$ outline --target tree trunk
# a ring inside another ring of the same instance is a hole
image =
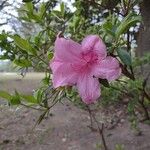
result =
[[[140,4],[140,8],[143,21],[140,27],[139,33],[137,41],[138,46],[137,49],[137,55],[139,56],[143,56],[145,53],[150,52],[150,0],[142,0],[144,1]]]

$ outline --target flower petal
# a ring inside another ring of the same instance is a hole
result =
[[[59,59],[64,61],[65,62],[69,62],[78,61],[80,56],[81,50],[81,45],[77,43],[72,40],[59,37],[58,36],[55,42],[55,57],[59,58]]]
[[[105,58],[107,54],[106,50],[106,46],[103,42],[101,38],[97,35],[91,35],[87,36],[87,37],[83,39],[82,44],[82,51],[89,51],[93,50],[98,54],[101,59]]]
[[[77,86],[79,93],[79,94],[81,97],[84,103],[85,102],[87,104],[88,104],[92,103],[96,101],[100,95],[100,87],[99,83],[97,79],[92,77],[92,76],[86,74],[82,74],[78,79]]]
[[[107,56],[109,57],[105,57],[107,58],[103,60],[99,63],[100,64],[96,66],[94,72],[93,70],[93,75],[96,77],[103,79],[107,79],[109,81],[115,80],[115,79],[119,78],[119,77],[121,74],[121,69],[119,63],[117,59],[110,56]]]
[[[50,63],[50,67],[52,70],[53,76],[52,78],[53,86],[56,88],[60,86],[71,85],[69,86],[76,84],[77,80],[77,75],[71,66],[71,64],[69,63],[65,63],[58,60],[54,58],[52,62]]]

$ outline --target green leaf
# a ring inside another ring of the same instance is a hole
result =
[[[76,30],[76,29],[79,25],[80,21],[80,17],[76,16],[75,15],[73,22],[74,30]]]
[[[52,59],[54,54],[52,54],[54,53],[49,51],[48,50],[47,55],[49,61]]]
[[[9,93],[4,91],[0,91],[0,97],[7,100],[10,100],[12,97]]]
[[[10,104],[13,105],[19,105],[20,103],[20,98],[15,96],[14,95],[10,101]]]
[[[26,59],[16,59],[13,61],[14,63],[15,64],[18,66],[23,67],[31,67],[32,65],[31,61],[30,61]]]
[[[7,35],[5,34],[0,34],[0,41],[6,40],[7,39]]]
[[[107,79],[99,79],[99,82],[104,86],[108,88],[110,87],[109,83]]]
[[[62,13],[61,12],[57,10],[54,10],[50,13],[59,20],[63,20],[60,18],[62,17]]]
[[[122,62],[128,66],[132,66],[130,65],[132,64],[131,57],[128,52],[124,49],[119,48],[117,51],[118,55]]]
[[[26,102],[36,104],[38,103],[37,99],[35,97],[31,95],[21,95],[21,96]]]
[[[15,90],[15,95],[12,96],[10,100],[10,104],[13,105],[18,105],[22,102],[20,100],[21,98],[18,92],[16,91]]]
[[[102,27],[103,27],[104,31],[108,34],[109,34],[114,37],[115,35],[115,30],[112,29],[114,29],[113,26],[112,22],[105,22]]]
[[[39,11],[39,15],[42,20],[42,18],[46,10],[45,3],[42,3]]]
[[[60,5],[60,9],[62,14],[63,17],[65,13],[65,6],[63,1]]]
[[[17,35],[12,36],[10,37],[13,38],[16,45],[21,49],[29,53],[30,54],[35,55],[36,53],[36,51],[30,44],[26,39],[24,39]]]
[[[50,77],[46,77],[42,79],[43,84],[48,85],[50,84]]]
[[[136,25],[136,23],[141,22],[142,19],[141,16],[139,16],[133,13],[131,13],[127,15],[121,22],[121,23],[117,29],[116,34],[117,39],[121,34],[123,34],[129,29],[131,29],[129,28]]]
[[[39,89],[35,91],[34,94],[34,98],[37,99],[38,103],[41,103],[44,92],[43,94],[43,90]]]
[[[31,12],[27,13],[28,17],[30,20],[31,21],[35,21],[36,23],[40,23],[41,21],[41,17],[39,13],[34,14],[36,13],[29,13]]]
[[[11,58],[9,56],[1,55],[0,56],[0,60],[5,60]]]
[[[12,96],[12,97],[10,101],[10,104],[13,105],[19,105],[21,103],[20,98],[20,96],[19,95],[16,95]]]
[[[30,13],[33,13],[34,8],[33,10],[33,5],[31,1],[31,0],[27,3],[25,4],[27,5],[25,5],[27,9],[27,11],[28,9]]]

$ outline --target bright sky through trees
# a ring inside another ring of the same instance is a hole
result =
[[[19,8],[21,3],[22,3],[22,0],[7,0],[8,4],[10,4],[10,5],[6,7],[0,12],[0,17],[1,15],[0,19],[0,23],[2,23],[7,22],[7,19],[10,19],[8,18],[13,17],[15,19],[16,16],[17,18],[17,8]],[[7,31],[11,31],[13,30],[11,26],[11,21],[9,21],[8,23],[2,26],[0,26],[0,32],[4,31],[3,30]],[[71,3],[75,1],[73,0],[61,0],[62,2],[67,3],[67,7],[69,7],[73,12],[74,10],[74,9],[71,4]],[[59,5],[54,9],[59,10],[60,6],[59,8]],[[43,0],[43,2],[47,1],[49,0]]]

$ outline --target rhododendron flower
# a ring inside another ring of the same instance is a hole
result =
[[[97,78],[106,79],[110,81],[117,79],[120,75],[121,73],[121,69],[118,61],[115,57],[107,56],[106,47],[105,45],[99,36],[95,35],[90,35],[83,39],[82,43],[80,44],[70,39],[66,39],[58,35],[56,40],[55,42],[54,53],[54,57],[52,61],[50,62],[50,66],[52,70],[53,76],[52,81],[55,88],[68,85],[71,86],[76,85],[80,96],[85,103],[88,104],[95,102],[99,97],[100,95],[100,84]]]

